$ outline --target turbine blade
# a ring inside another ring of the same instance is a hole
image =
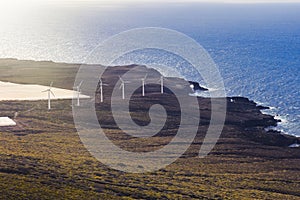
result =
[[[119,88],[120,90],[124,85],[124,83],[122,83]]]
[[[53,85],[53,80],[50,84],[50,89]]]
[[[55,98],[55,94],[50,90],[49,91]]]
[[[78,86],[78,88],[80,88],[83,82],[82,80]]]
[[[100,79],[100,84],[103,86],[108,86],[108,84],[103,83],[102,79]]]
[[[163,78],[163,76],[161,76],[158,80],[157,82],[160,83]]]

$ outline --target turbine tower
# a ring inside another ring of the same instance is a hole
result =
[[[103,84],[102,80],[100,78],[100,101],[103,102],[103,86],[108,86],[108,84]]]
[[[164,92],[164,79],[162,75],[160,78],[161,90],[161,94],[165,93]]]
[[[145,96],[145,81],[147,77],[148,74],[146,74],[144,78],[140,79],[142,80],[142,96]]]
[[[54,93],[52,91],[52,87],[53,83],[52,81],[48,89],[44,91],[41,92],[47,92],[48,94],[48,110],[51,110],[51,94],[55,97]]]
[[[119,75],[119,78],[121,82],[120,88],[122,91],[122,99],[125,99],[125,83],[131,83],[127,81],[124,81]]]
[[[80,104],[80,98],[81,90],[81,86],[83,82],[82,80],[79,85],[73,88],[75,91],[76,89],[77,95],[77,105],[79,108]]]

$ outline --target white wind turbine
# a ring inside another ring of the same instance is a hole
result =
[[[147,77],[148,74],[147,74],[143,77],[145,78],[140,79],[142,80],[142,96],[145,96],[145,81]]]
[[[47,92],[48,94],[48,110],[51,110],[51,94],[55,97],[54,93],[52,91],[52,87],[53,83],[52,81],[48,89],[44,91],[41,92]]]
[[[80,104],[80,98],[81,90],[81,86],[83,82],[82,80],[79,85],[73,88],[75,91],[76,89],[77,97],[77,105],[79,108]]]
[[[100,78],[100,101],[103,102],[103,86],[108,86],[108,84],[103,84],[102,80]]]
[[[160,78],[161,92],[163,95],[164,91],[164,78],[162,75]]]
[[[122,99],[125,99],[125,83],[131,83],[128,81],[124,81],[119,75],[119,78],[121,82],[120,89],[122,89]]]

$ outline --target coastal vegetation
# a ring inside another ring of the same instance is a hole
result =
[[[206,98],[198,98],[201,116],[198,133],[194,142],[185,154],[175,162],[164,169],[149,173],[137,174],[126,173],[110,169],[94,158],[83,145],[76,131],[73,120],[71,100],[55,100],[52,104],[53,110],[47,111],[47,101],[0,101],[0,116],[14,117],[15,112],[19,113],[16,119],[17,127],[0,127],[0,199],[300,199],[300,150],[296,148],[287,148],[296,138],[281,135],[276,132],[266,132],[264,128],[276,124],[274,117],[262,114],[258,105],[244,97],[234,97],[234,104],[227,98],[228,105],[226,121],[221,137],[212,152],[204,158],[199,158],[198,153],[210,118],[210,100]],[[7,81],[19,83],[30,83],[47,85],[53,80],[56,87],[72,89],[79,65],[60,64],[49,62],[20,61],[9,59],[0,60],[0,81]],[[159,135],[142,144],[146,150],[151,150],[151,144],[164,145],[176,134],[173,128],[169,128]],[[124,138],[111,120],[111,127],[105,127],[105,133],[117,143],[122,143]],[[147,104],[132,104],[132,115],[137,117],[142,123],[148,120],[147,116],[142,117],[138,111],[145,109]],[[132,137],[123,148],[132,150],[135,141]],[[102,107],[96,102],[96,108],[100,111],[109,113],[108,107]],[[117,74],[122,67],[111,68],[113,74]],[[98,116],[100,122],[105,119]],[[147,99],[150,103],[154,99]],[[176,108],[169,106],[171,110]]]

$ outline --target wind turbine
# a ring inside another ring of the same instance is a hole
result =
[[[125,83],[131,83],[128,81],[124,81],[119,75],[119,78],[121,82],[120,89],[122,89],[122,99],[125,99]]]
[[[102,80],[100,78],[100,101],[103,102],[103,86],[108,86],[108,84],[103,84]]]
[[[41,92],[47,92],[48,94],[48,110],[51,110],[51,94],[55,97],[54,93],[52,91],[52,87],[53,83],[52,81],[48,89],[44,91]]]
[[[147,74],[143,77],[145,78],[140,79],[142,80],[142,96],[145,96],[145,81],[147,77],[148,74]]]
[[[77,105],[79,108],[80,104],[80,98],[81,90],[81,86],[83,82],[82,80],[79,85],[73,88],[75,91],[76,89],[77,95]]]
[[[164,92],[164,79],[162,75],[160,78],[161,90],[161,94],[165,93]]]

